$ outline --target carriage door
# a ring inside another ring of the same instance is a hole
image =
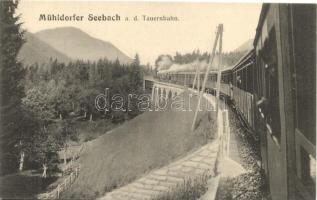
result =
[[[293,91],[295,99],[294,109],[295,111],[295,141],[296,163],[296,184],[297,194],[296,199],[301,199],[308,200],[316,198],[316,31],[316,7],[312,5],[293,5],[293,39],[294,55],[293,84],[294,88]]]
[[[270,192],[273,200],[279,200],[287,198],[287,174],[286,166],[284,160],[285,155],[281,147],[282,136],[281,131],[280,109],[279,96],[279,87],[278,68],[281,61],[278,56],[277,49],[277,40],[275,27],[273,26],[270,30],[267,37],[264,41],[261,56],[264,64],[263,69],[263,86],[262,90],[265,101],[265,105],[262,109],[262,113],[264,116],[263,121],[264,125],[267,151],[267,167],[269,184],[270,188]]]

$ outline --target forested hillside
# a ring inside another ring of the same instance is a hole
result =
[[[24,153],[28,158],[28,167],[45,166],[47,169],[54,170],[58,161],[57,152],[64,148],[66,144],[69,140],[76,140],[76,127],[73,122],[77,119],[93,121],[103,118],[111,119],[115,123],[121,122],[127,119],[132,118],[140,113],[136,104],[137,99],[132,99],[129,103],[126,100],[118,103],[123,108],[119,111],[114,111],[110,109],[108,112],[97,110],[95,101],[97,96],[101,94],[105,94],[107,88],[111,97],[118,93],[125,98],[130,94],[141,94],[143,79],[138,57],[137,55],[134,61],[131,65],[121,65],[118,60],[115,62],[111,62],[105,59],[101,59],[96,62],[75,61],[67,64],[61,63],[56,60],[50,62],[44,67],[37,65],[30,66],[26,69],[25,82],[25,96],[22,100],[23,109],[30,115],[28,115],[36,124],[29,128],[35,131],[28,138],[29,140],[23,142],[25,148],[22,148]],[[56,130],[47,128],[52,124],[57,124],[59,128]],[[118,99],[109,98],[109,102],[112,106],[112,102]]]

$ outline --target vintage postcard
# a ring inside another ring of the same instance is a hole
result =
[[[51,199],[152,200],[312,200],[316,198],[316,4],[272,3],[168,2],[142,1],[138,2],[80,1],[34,1],[0,0],[0,199]]]

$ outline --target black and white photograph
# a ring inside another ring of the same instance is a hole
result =
[[[63,200],[316,200],[316,20],[317,2],[205,1],[169,1],[143,0],[139,1],[75,0],[0,0],[0,200],[10,199]]]

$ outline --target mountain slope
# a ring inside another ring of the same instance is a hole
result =
[[[44,30],[36,33],[36,36],[50,45],[59,51],[63,53],[73,59],[79,59],[95,61],[101,58],[106,58],[113,61],[118,58],[121,63],[129,63],[133,60],[127,56],[117,48],[113,45],[111,43],[94,38],[79,29],[72,27],[63,27],[59,28]]]
[[[30,33],[25,33],[26,42],[22,47],[18,55],[18,59],[25,65],[31,65],[37,62],[39,64],[48,63],[50,59],[50,58],[55,59],[59,60],[58,61],[67,63],[67,62],[71,61],[71,59],[62,53],[56,50],[52,47],[46,43],[37,38],[34,34]]]
[[[234,52],[242,52],[251,50],[253,47],[253,39],[250,39],[248,40],[241,45],[239,47],[234,50]]]

